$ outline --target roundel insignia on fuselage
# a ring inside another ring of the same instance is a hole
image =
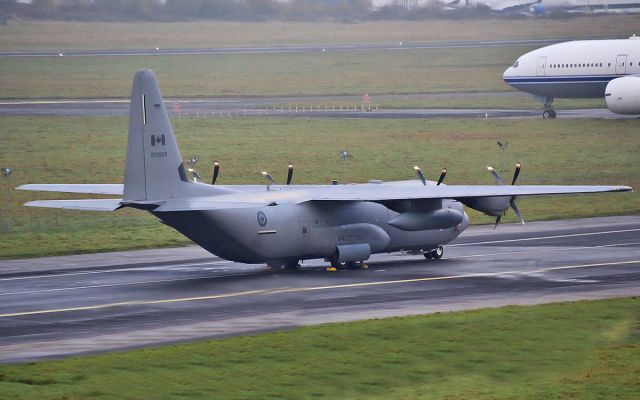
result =
[[[267,224],[267,218],[265,214],[261,211],[260,210],[257,214],[257,220],[259,225],[263,227]]]

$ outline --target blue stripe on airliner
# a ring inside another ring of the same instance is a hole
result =
[[[586,83],[607,82],[623,75],[598,75],[596,76],[549,76],[541,77],[543,76],[529,77],[503,77],[504,81],[508,83],[526,84],[527,83],[574,83],[572,82]]]

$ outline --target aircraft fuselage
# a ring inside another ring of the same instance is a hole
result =
[[[452,241],[468,227],[469,221],[461,203],[451,200],[442,202],[443,208],[461,212],[464,216],[462,222],[450,228],[413,231],[399,229],[387,223],[400,214],[380,204],[371,202],[327,203],[282,204],[257,208],[244,208],[221,211],[212,210],[208,211],[172,212],[155,213],[155,215],[205,249],[225,259],[246,263],[275,263],[317,258],[330,258],[335,256],[336,248],[359,250],[357,246],[367,245],[371,254],[404,250],[432,249]]]

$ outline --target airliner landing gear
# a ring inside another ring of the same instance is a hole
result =
[[[542,115],[544,120],[545,119],[555,119],[556,117],[556,113],[552,106],[553,100],[553,98],[546,98],[546,100],[544,106],[545,109]]]
[[[443,255],[444,251],[442,246],[439,246],[434,249],[424,251],[423,256],[427,259],[432,259],[439,260]]]

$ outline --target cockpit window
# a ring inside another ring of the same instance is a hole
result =
[[[520,61],[516,60],[512,67],[515,68],[517,68],[519,64],[519,62]]]

